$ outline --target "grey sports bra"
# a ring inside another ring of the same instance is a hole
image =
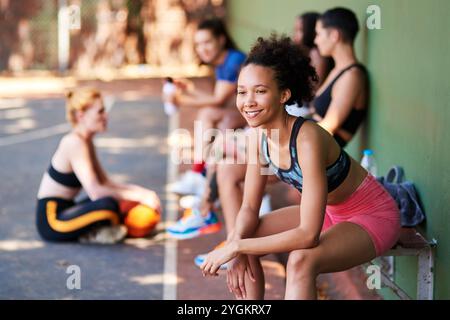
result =
[[[271,161],[268,146],[267,139],[265,134],[262,135],[261,149],[265,160],[271,169],[277,176],[280,180],[293,186],[300,192],[302,192],[303,182],[303,177],[301,169],[298,163],[298,157],[296,141],[300,129],[306,119],[299,117],[294,122],[290,138],[289,146],[290,154],[290,162],[291,164],[289,169],[282,169],[275,166]],[[344,181],[348,174],[350,169],[350,158],[346,152],[341,148],[340,155],[334,163],[327,167],[326,171],[328,186],[328,193],[334,190]]]

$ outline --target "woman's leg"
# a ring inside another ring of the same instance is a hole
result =
[[[246,121],[237,109],[233,107],[234,108],[231,108],[225,109],[223,116],[217,127],[221,130],[223,131],[227,129],[234,129],[246,127],[247,123]]]
[[[245,179],[246,165],[244,164],[233,164],[219,163],[217,166],[217,181],[219,189],[219,196],[224,216],[227,233],[228,235],[234,227],[236,218],[241,206],[243,193],[240,184]]]
[[[371,260],[376,256],[375,248],[372,240],[368,233],[361,227],[355,223],[347,222],[342,222],[332,226],[327,214],[324,219],[324,224],[320,238],[319,244],[316,248],[296,250],[290,253],[287,265],[286,295],[286,299],[316,299],[316,278],[318,274],[323,273],[343,271]],[[262,218],[254,237],[262,237],[282,232],[293,228],[299,225],[300,221],[300,206],[290,206],[292,207],[283,208],[266,215]]]
[[[228,234],[234,227],[236,218],[241,206],[243,197],[242,182],[245,180],[246,164],[233,164],[219,163],[217,170],[217,176],[219,188],[219,195],[225,220],[226,227]],[[256,282],[252,282],[247,276],[244,280],[247,294],[247,299],[252,300],[260,300],[264,298],[264,290],[265,282],[263,269],[259,257],[255,256],[248,256],[249,262],[253,272]]]
[[[121,216],[118,203],[116,200],[110,197],[106,197],[93,201],[87,201],[80,204],[76,204],[70,207],[62,206],[64,202],[53,199],[49,200],[42,204],[40,215],[44,219],[42,225],[46,224],[47,230],[43,236],[48,240],[61,241],[77,240],[79,236],[88,232],[95,226],[102,224],[106,224],[117,225],[121,223]]]
[[[272,212],[261,217],[260,222],[254,236],[254,238],[262,237],[286,231],[292,229],[296,227],[300,224],[300,206],[298,205],[278,209]]]
[[[205,184],[205,191],[201,197],[200,206],[200,211],[202,216],[206,217],[210,211],[214,211],[214,202],[218,197],[217,193],[217,189],[214,185],[217,172],[217,166],[213,163],[208,166],[207,174]]]
[[[376,257],[376,251],[372,240],[368,233],[360,226],[354,223],[348,222],[341,222],[331,227],[326,231],[321,234],[318,246],[310,249],[304,249],[296,250],[290,253],[287,266],[286,299],[316,299],[316,279],[318,274],[322,273],[337,272],[345,270],[369,261]]]
[[[344,222],[334,225],[326,214],[318,247],[313,248],[297,250],[290,253],[287,268],[286,299],[314,299],[316,296],[316,278],[319,273],[335,272],[345,270],[368,261],[374,258],[376,254],[372,240],[367,232],[363,228],[356,224],[348,222]],[[263,237],[282,232],[297,227],[300,223],[300,206],[292,206],[273,211],[261,218],[260,223],[254,237]]]
[[[225,113],[224,109],[216,107],[204,107],[199,110],[196,121],[197,120],[202,122],[202,129],[205,130],[213,128],[217,128],[219,122],[223,120]]]
[[[254,237],[260,237],[289,230],[297,226],[300,220],[300,212],[299,206],[293,206],[273,211],[273,212],[266,215],[261,218],[258,230]],[[247,293],[247,299],[251,300],[264,298],[264,294],[265,282],[263,269],[260,261],[260,257],[256,256],[248,256],[251,267],[256,281],[254,282],[247,277],[245,279],[245,286]]]
[[[202,155],[204,162],[210,155],[210,150],[215,139],[215,134],[211,129],[217,129],[217,125],[223,118],[225,113],[224,109],[215,107],[204,107],[199,110],[198,115],[196,120],[201,122],[201,141],[194,141],[194,143],[201,143],[202,151]]]
[[[246,276],[244,280],[246,291],[247,296],[246,297],[247,300],[263,300],[265,292],[265,278],[263,268],[259,257],[249,255],[248,258],[254,277],[256,281],[254,282],[250,280],[250,278]]]

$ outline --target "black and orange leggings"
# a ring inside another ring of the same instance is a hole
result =
[[[43,239],[51,241],[70,241],[77,240],[79,236],[100,225],[112,225],[120,224],[122,221],[118,203],[113,197],[106,197],[92,201],[88,199],[75,203],[74,201],[53,197],[49,198],[38,199],[37,208],[37,228],[39,233]]]

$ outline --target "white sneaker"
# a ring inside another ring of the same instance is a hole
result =
[[[184,209],[199,209],[201,204],[202,199],[200,196],[196,195],[188,195],[181,197],[179,201],[179,206]]]
[[[206,217],[202,216],[201,212],[197,209],[187,209],[183,217],[173,224],[166,229],[169,235],[173,238],[182,240],[183,239],[188,239],[207,234],[218,232],[221,228],[221,224],[218,219],[216,214],[214,212],[210,211]]]
[[[125,238],[127,234],[127,227],[124,225],[116,225],[112,226],[105,226],[92,230],[86,234],[79,237],[79,242],[83,243],[100,244],[114,244],[119,242]]]
[[[207,180],[202,174],[195,172],[191,171],[187,171],[181,178],[180,180],[169,185],[168,188],[169,192],[170,192],[182,195],[196,195],[200,196],[204,193],[207,181]]]
[[[165,96],[169,96],[171,95],[175,92],[176,88],[176,87],[173,83],[169,82],[165,82],[162,89],[164,97]],[[177,106],[172,103],[168,102],[164,102],[164,110],[167,115],[170,116],[176,113],[177,113],[178,109]]]
[[[260,217],[265,215],[266,214],[271,212],[272,211],[271,204],[270,194],[265,194],[262,199],[261,205],[260,209],[259,214]]]

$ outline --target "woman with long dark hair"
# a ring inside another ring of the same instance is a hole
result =
[[[202,127],[202,133],[207,132],[215,128],[221,130],[241,128],[246,124],[245,120],[235,107],[237,80],[241,66],[245,59],[246,55],[237,49],[222,20],[215,18],[202,21],[198,26],[194,36],[195,51],[202,63],[214,67],[215,73],[215,81],[214,92],[205,92],[193,87],[186,86],[182,83],[178,83],[178,90],[166,99],[178,107],[191,106],[200,108],[197,118]],[[220,229],[217,218],[210,205],[204,210],[193,210],[194,214],[182,217],[178,222],[167,229],[170,235],[178,239],[191,238],[203,234],[215,232]],[[205,169],[205,162],[211,146],[211,139],[207,139],[202,136],[204,141],[194,141],[194,143],[201,144],[203,152],[201,160],[195,159],[192,169],[183,175],[181,179],[170,186],[170,191],[181,195],[194,194],[201,196],[208,187],[208,183],[202,174]],[[210,166],[208,170],[209,177],[213,177],[214,167]],[[206,200],[202,202],[211,203]]]

